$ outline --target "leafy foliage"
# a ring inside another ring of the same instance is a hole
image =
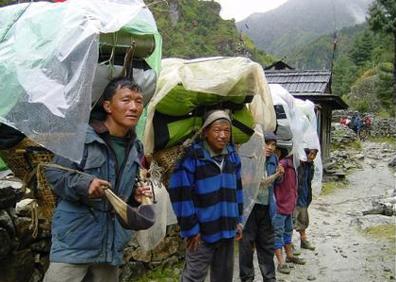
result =
[[[393,62],[393,96],[391,92],[391,96],[393,97],[393,103],[396,104],[396,4],[394,0],[375,0],[369,9],[369,16],[368,20],[370,27],[373,31],[382,31],[388,34],[392,34],[393,36],[394,55]]]
[[[379,111],[384,110],[392,114],[394,111],[392,103],[392,62],[394,54],[394,50],[391,34],[386,34],[382,32],[373,32],[367,23],[351,27],[345,28],[339,31],[333,67],[332,92],[337,95],[342,96],[352,108],[359,110]],[[300,69],[330,69],[333,52],[333,35],[329,34],[319,37],[312,41],[292,55],[286,62]]]
[[[6,0],[0,0],[0,7],[6,6],[7,5],[14,4],[18,1]]]
[[[369,17],[368,21],[372,30],[377,31],[383,31],[389,33],[396,33],[396,5],[394,0],[377,0],[369,7],[369,13],[370,17]]]
[[[183,0],[169,0],[169,7],[163,4],[157,4],[150,7],[156,19],[158,28],[163,38],[163,57],[170,57],[193,58],[209,56],[247,56],[262,64],[271,64],[275,59],[262,51],[257,49],[254,44],[246,35],[240,34],[235,25],[234,20],[224,20],[220,18],[219,13],[221,8],[219,4],[213,1]],[[147,5],[155,0],[146,1]]]

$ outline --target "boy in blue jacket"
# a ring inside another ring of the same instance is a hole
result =
[[[307,237],[306,230],[309,224],[309,219],[308,208],[312,200],[312,181],[314,174],[314,166],[313,162],[317,156],[318,150],[314,149],[304,148],[305,152],[307,156],[307,161],[302,162],[298,168],[298,192],[297,205],[293,216],[295,224],[295,228],[300,234],[300,247],[304,249],[315,250],[314,245],[309,241]]]
[[[180,280],[184,282],[188,281],[195,282],[204,281],[210,267],[210,281],[231,282],[233,277],[234,238],[239,239],[242,235],[241,223],[243,208],[243,197],[240,172],[241,168],[241,162],[234,145],[230,143],[231,137],[231,120],[227,112],[217,110],[208,113],[202,128],[202,139],[195,142],[187,151],[185,155],[177,164],[170,178],[169,192],[172,203],[181,231],[181,237],[185,238],[187,244],[185,266]]]

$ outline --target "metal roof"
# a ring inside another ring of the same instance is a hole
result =
[[[331,94],[331,71],[319,71],[315,70],[307,71],[280,70],[276,71],[265,71],[265,75],[269,84],[278,84],[285,88],[291,94],[296,97],[304,100],[308,99],[315,103],[334,109],[345,109],[349,107],[339,96]]]
[[[298,71],[282,70],[280,71],[265,71],[265,75],[269,84],[279,84],[286,89],[293,95],[298,94],[325,94],[323,93],[331,94],[331,71]]]
[[[304,93],[306,94],[298,94],[292,95],[296,98],[298,98],[304,100],[309,100],[316,104],[320,104],[320,105],[329,107],[331,110],[342,109],[347,109],[348,105],[344,102],[340,96],[329,94],[308,94]]]

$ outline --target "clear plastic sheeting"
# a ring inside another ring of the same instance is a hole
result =
[[[254,135],[250,139],[248,142],[241,145],[238,151],[241,161],[242,165],[242,169],[241,173],[244,201],[243,222],[241,223],[244,225],[255,203],[259,190],[261,180],[264,176],[264,172],[265,158],[263,151],[264,143],[264,139],[262,131],[260,126],[256,126]]]
[[[321,156],[321,151],[319,139],[317,131],[318,126],[317,123],[317,119],[315,111],[315,105],[309,100],[304,101],[293,97],[288,91],[278,84],[270,84],[271,94],[273,99],[274,105],[280,104],[283,105],[290,125],[293,136],[293,155],[294,163],[296,168],[300,165],[300,161],[306,161],[307,157],[304,149],[306,148],[319,150],[317,156],[314,162],[315,167],[314,176],[312,183],[313,192],[317,195],[320,193],[322,180],[323,168]]]
[[[300,119],[303,117],[297,113],[298,109],[296,108],[295,101],[296,100],[286,89],[281,86],[277,84],[269,84],[274,105],[282,105],[285,111],[292,135],[292,139],[293,147],[292,151],[294,160],[295,167],[299,166],[299,160],[306,160],[306,155],[303,148],[298,145],[303,143],[302,137],[303,127]]]
[[[159,186],[155,186],[154,191],[157,202],[154,204],[154,208],[156,216],[154,225],[148,229],[136,232],[136,237],[137,241],[142,248],[147,251],[155,248],[161,241],[165,237],[166,233],[166,229],[167,225],[175,224],[177,222],[174,214],[173,213],[169,195],[165,187],[163,185]]]
[[[158,71],[161,54],[161,40],[151,13],[140,0],[70,0],[63,3],[38,2],[8,6],[0,9],[0,82],[0,121],[19,130],[32,139],[55,153],[75,161],[81,160],[86,129],[91,106],[91,91],[98,59],[99,34],[116,32],[121,29],[138,33],[153,33],[156,40],[156,51],[146,60],[153,70]]]
[[[95,103],[101,96],[107,84],[109,83],[110,79],[116,77],[120,75],[123,67],[116,65],[98,65],[96,69],[93,86],[92,93],[92,99]],[[144,105],[147,105],[154,93],[155,92],[157,76],[153,69],[149,69],[145,70],[141,69],[133,68],[133,78],[136,83],[142,88],[143,98]]]
[[[317,149],[318,153],[314,161],[314,165],[315,169],[312,184],[313,193],[316,195],[320,195],[322,185],[323,169],[321,154],[321,150],[319,138],[317,128],[318,130],[317,117],[315,111],[315,104],[308,100],[303,101],[299,99],[295,99],[295,103],[297,110],[297,114],[302,125],[302,143],[298,145],[303,149],[307,148],[310,149]]]
[[[161,169],[155,161],[152,161],[150,167],[151,181],[154,191],[155,198],[156,202],[154,205],[155,215],[156,215],[155,222],[153,226],[146,230],[136,231],[136,238],[139,244],[144,250],[148,251],[154,249],[161,241],[165,237],[166,233],[166,229],[167,225],[177,224],[177,220],[175,215],[173,211],[170,199],[169,194],[164,185],[160,182],[161,176]]]
[[[157,83],[157,88],[153,97],[148,106],[147,121],[144,136],[145,151],[149,154],[153,153],[154,149],[154,139],[153,118],[157,104],[177,85],[181,85],[187,90],[214,94],[222,96],[235,95],[239,95],[244,96],[248,94],[254,95],[253,102],[248,105],[254,117],[255,123],[262,125],[265,130],[274,130],[276,125],[275,114],[267,82],[265,78],[262,66],[254,62],[247,58],[239,57],[230,58],[216,57],[214,58],[205,58],[192,60],[174,59],[176,58],[162,60],[161,71]],[[241,82],[246,91],[239,93],[235,93],[235,89],[239,88]]]

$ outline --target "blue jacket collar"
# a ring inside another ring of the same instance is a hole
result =
[[[107,128],[104,124],[105,123],[101,121],[93,120],[89,125],[87,129],[86,139],[85,140],[85,144],[93,143],[94,142],[98,142],[103,144],[107,144],[106,143],[100,135],[103,134],[108,133],[108,129]],[[136,140],[136,135],[132,129],[129,134],[130,140]]]

